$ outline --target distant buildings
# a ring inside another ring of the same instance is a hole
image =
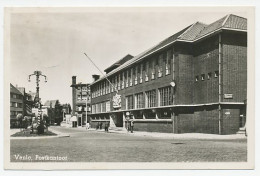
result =
[[[126,59],[122,59],[105,70],[106,76],[95,81],[90,85],[91,93],[91,117],[90,122],[92,127],[97,125],[97,123],[110,121],[110,126],[122,128],[126,128],[130,118],[134,120],[134,130],[157,132],[182,133],[198,133],[231,134],[237,133],[241,128],[245,126],[246,118],[247,78],[247,19],[230,14],[208,25],[198,22],[191,25],[164,40],[148,50],[132,58]]]
[[[89,123],[89,120],[88,113],[90,113],[90,91],[89,84],[80,83],[76,83],[76,76],[73,76],[72,79],[72,86],[71,84],[72,90],[72,116],[76,116],[77,120],[77,124],[76,126],[86,126],[86,123]],[[72,125],[74,126],[76,125]]]
[[[35,93],[28,91],[30,92],[26,93],[25,88],[16,86],[16,87],[11,84],[10,85],[10,126],[11,128],[19,126],[18,125],[18,123],[16,119],[17,114],[21,114],[24,116],[28,116],[32,115],[32,109],[34,105],[34,103]]]

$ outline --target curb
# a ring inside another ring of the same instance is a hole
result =
[[[10,140],[14,140],[18,139],[16,140],[32,139],[46,139],[59,138],[66,137],[70,137],[70,134],[61,133],[57,131],[53,130],[48,130],[51,131],[56,134],[58,135],[48,136],[42,136],[28,137],[10,137]]]
[[[66,134],[62,135],[50,136],[46,136],[38,137],[40,136],[34,137],[10,137],[11,140],[21,140],[24,139],[22,140],[27,139],[44,139],[59,138],[66,137],[70,137],[70,135],[69,134]]]
[[[169,134],[165,134],[165,136],[164,137],[164,133],[159,134],[148,133],[136,132],[132,133],[121,131],[113,131],[111,130],[107,133],[121,134],[134,136],[147,137],[161,138],[182,139],[194,139],[217,140],[229,140],[242,139],[246,139],[248,138],[243,135],[216,135],[210,134],[212,135],[204,134],[198,134],[198,136],[196,136],[197,132],[196,134],[192,133],[191,136],[180,134],[175,134],[171,135],[169,132]],[[96,130],[92,130],[90,131],[99,132],[103,132],[105,131]]]

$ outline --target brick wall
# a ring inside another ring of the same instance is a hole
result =
[[[223,36],[223,68],[222,66],[223,72],[223,94],[233,94],[233,97],[230,99],[225,99],[223,96],[223,101],[226,102],[242,102],[246,99],[247,95],[247,56],[247,36],[245,35],[229,34],[225,33],[221,36]]]
[[[222,110],[223,124],[222,133],[225,134],[235,134],[239,129],[239,122],[240,108],[242,108],[242,106],[229,105],[225,105]]]
[[[177,133],[205,133],[218,134],[218,111],[217,106],[204,106],[200,107],[196,107],[192,108],[193,107],[182,108],[178,110],[177,117]]]
[[[218,69],[218,56],[219,58],[218,51],[218,40],[215,36],[214,38],[210,39],[197,43],[195,47],[194,48],[194,53],[193,66],[194,74],[193,78],[194,84],[194,104],[210,103],[214,102],[218,102],[218,84],[219,84],[218,80],[219,79],[214,77],[214,72],[219,70]],[[205,75],[205,79],[201,81],[201,77],[203,73]],[[208,73],[211,73],[211,77],[209,80],[208,77]],[[195,81],[195,76],[198,76],[198,81]]]
[[[134,122],[134,131],[144,131],[153,132],[157,132],[172,133],[173,131],[172,122]]]

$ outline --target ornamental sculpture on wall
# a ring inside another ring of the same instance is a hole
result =
[[[121,106],[121,95],[120,95],[116,93],[115,97],[114,95],[113,98],[113,108],[120,108]]]

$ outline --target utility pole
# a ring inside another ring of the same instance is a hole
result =
[[[40,76],[44,77],[45,78],[45,82],[47,82],[47,76],[43,75],[41,71],[34,71],[34,73],[29,75],[28,79],[29,83],[31,81],[30,78],[31,76],[35,76],[36,78],[36,98],[35,96],[36,105],[38,108],[38,120],[37,124],[39,125],[40,123],[42,111],[41,110],[41,103],[39,95],[39,88]]]

